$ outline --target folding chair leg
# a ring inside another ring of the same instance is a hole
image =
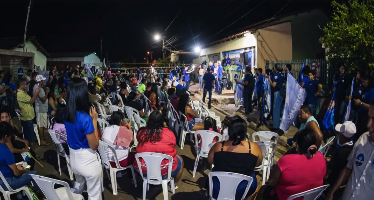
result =
[[[136,175],[135,175],[133,166],[130,166],[130,167],[132,174],[135,187],[137,187]]]
[[[118,193],[117,189],[116,172],[114,169],[113,171],[111,167],[110,169],[111,183],[112,185],[113,195],[117,195]]]
[[[74,178],[73,174],[70,164],[67,164],[69,176],[71,181],[72,180],[73,182]]]
[[[60,156],[57,152],[58,165],[60,176],[62,175],[61,171],[60,162]]]
[[[31,199],[33,199],[32,195],[29,190],[27,186],[26,185],[24,190],[23,190],[28,198]]]
[[[262,179],[262,185],[265,185],[266,181],[267,174],[266,176],[267,172],[267,168],[266,166],[263,170]]]
[[[170,185],[172,193],[175,194],[175,186],[174,179],[171,179],[170,181]]]
[[[10,198],[10,194],[9,193],[5,191],[3,194],[4,199],[7,200],[12,200]]]
[[[196,157],[194,168],[193,173],[193,179],[195,176],[196,172],[199,160],[200,156],[199,153]]]
[[[144,178],[143,181],[143,200],[146,200],[147,187],[148,185],[146,180]]]
[[[162,180],[162,186],[163,192],[164,200],[168,200],[168,189],[167,186],[168,188],[167,183],[168,183],[167,180]]]

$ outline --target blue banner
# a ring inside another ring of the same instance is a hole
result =
[[[300,70],[298,78],[298,83],[301,83],[303,78],[303,73],[302,72],[305,66],[305,61],[304,59],[303,64]]]
[[[283,112],[283,116],[281,121],[280,128],[281,129],[285,132],[286,132],[295,120],[298,115],[300,109],[303,104],[306,97],[306,91],[301,87],[293,76],[289,73],[287,73],[287,77],[286,96],[285,103]]]
[[[351,99],[349,99],[349,104],[348,102],[347,109],[345,115],[345,117],[343,123],[346,121],[349,121],[350,114],[351,108]],[[352,96],[353,90],[354,88],[355,78],[354,76],[352,81],[351,88],[350,96]]]

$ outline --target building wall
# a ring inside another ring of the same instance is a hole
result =
[[[257,57],[256,55],[257,62],[256,67],[265,69],[266,60],[272,61],[279,60],[291,60],[293,52],[292,51],[292,44],[291,22],[285,22],[283,23],[267,27],[257,30],[254,34],[257,39],[257,47],[256,51]]]
[[[34,53],[34,65],[39,66],[40,66],[42,71],[45,71],[46,69],[47,63],[47,59],[46,55],[45,55],[41,52],[37,50],[37,48],[32,42],[28,41],[27,43],[26,41],[25,50],[26,52],[30,52]],[[15,51],[19,51],[23,52],[23,48],[17,48],[13,50]]]

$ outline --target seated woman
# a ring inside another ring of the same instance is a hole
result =
[[[58,101],[57,94],[55,90],[50,90],[50,92],[48,94],[48,115],[50,115],[54,116],[57,110],[58,105]]]
[[[10,143],[11,141],[13,129],[9,123],[3,121],[0,124],[0,170],[9,185],[13,189],[17,189],[24,186],[28,185],[32,180],[35,187],[39,186],[35,183],[30,175],[33,174],[38,174],[34,171],[25,168],[21,165],[16,165],[15,157],[5,143]],[[0,185],[3,189],[7,190],[3,182],[0,179]],[[39,188],[35,188],[39,191]]]
[[[208,162],[215,165],[212,171],[216,171],[233,172],[253,177],[253,181],[247,194],[246,199],[253,199],[254,195],[253,195],[257,187],[257,179],[254,171],[255,167],[260,166],[263,158],[261,150],[257,143],[246,141],[247,135],[247,125],[245,120],[239,117],[235,117],[231,124],[228,128],[229,140],[217,143],[212,147],[208,155]],[[241,198],[247,186],[247,182],[243,181],[238,186],[235,199],[237,200]],[[220,186],[219,182],[217,178],[213,178],[213,198],[217,198],[219,191]]]
[[[199,130],[203,130],[204,126],[204,123],[198,116],[192,108],[188,103],[188,99],[189,97],[187,93],[184,93],[180,96],[178,106],[178,110],[187,117],[188,125],[190,130],[193,131]]]
[[[273,166],[268,183],[262,187],[257,198],[260,200],[285,200],[292,195],[312,189],[323,185],[323,180],[326,173],[326,162],[323,154],[317,150],[316,142],[317,143],[316,135],[311,129],[303,129],[299,134],[296,145],[297,154],[292,154],[286,155],[280,158],[277,164]]]
[[[101,140],[110,145],[114,147],[119,164],[123,167],[126,167],[134,163],[135,157],[135,152],[130,152],[130,148],[133,142],[133,133],[131,130],[130,122],[128,125],[126,122],[124,113],[120,111],[117,111],[112,114],[110,122],[111,126],[105,127]],[[114,157],[112,151],[108,151],[109,159],[111,163],[112,167],[116,168]],[[128,128],[124,127],[127,126]]]
[[[216,120],[210,117],[206,117],[204,121],[204,129],[202,130],[206,130],[213,131],[219,133],[220,133],[220,129],[218,127],[217,129]],[[199,148],[198,150],[202,149],[201,148],[202,143],[200,139],[201,137],[199,133],[197,136],[199,144],[198,142],[198,148]],[[213,142],[212,140],[211,143],[215,143],[218,139],[218,137],[213,138]]]
[[[177,150],[175,147],[176,143],[176,139],[174,133],[166,127],[164,127],[164,123],[162,115],[159,111],[153,111],[150,115],[145,128],[140,129],[137,135],[138,146],[136,149],[136,153],[151,152],[160,153],[172,156],[173,160],[171,176],[174,177],[175,183],[176,185],[181,178],[183,171],[183,159],[177,155]],[[164,180],[167,178],[169,161],[164,159],[161,163],[161,174]],[[144,161],[140,159],[142,166],[143,174],[146,172],[147,166],[145,166]],[[135,169],[139,171],[139,167],[135,160],[134,165]]]
[[[153,84],[151,90],[151,95],[150,93],[149,100],[151,101],[151,105],[150,105],[152,109],[157,110],[162,109],[162,107],[160,105],[159,98],[160,98],[158,94],[159,94],[158,86],[155,84]]]
[[[11,119],[11,117],[10,112],[6,110],[3,110],[0,112],[1,116],[1,122],[6,122],[10,124],[13,130],[9,133],[11,137],[10,141],[5,143],[6,146],[10,149],[11,153],[13,153],[15,160],[16,164],[17,163],[25,161],[21,154],[24,152],[30,152],[33,157],[36,158],[36,154],[29,148],[29,142],[26,140],[22,139],[23,137],[22,133],[19,133],[16,128],[15,128]],[[26,158],[26,160],[31,167],[30,169],[34,169],[35,161],[35,160],[30,158]]]

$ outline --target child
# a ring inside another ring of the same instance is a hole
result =
[[[60,134],[59,140],[63,147],[68,156],[69,154],[69,148],[67,142],[67,135],[64,123],[63,116],[63,115],[65,111],[65,107],[66,106],[62,105],[57,109],[55,116],[52,120],[51,126],[52,128],[55,132]]]

